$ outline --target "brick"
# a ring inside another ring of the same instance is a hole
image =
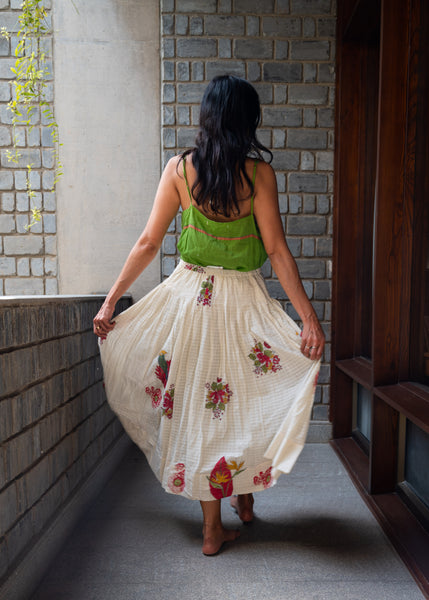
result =
[[[188,128],[179,128],[177,134],[177,143],[178,147],[183,148],[187,148],[195,146],[195,140],[198,130],[194,128],[186,127]]]
[[[296,37],[301,35],[301,19],[297,18],[281,17],[264,17],[262,20],[262,30],[264,36],[279,38],[280,37]]]
[[[16,273],[16,269],[15,258],[1,257],[0,255],[0,276],[15,275]]]
[[[290,192],[321,193],[326,192],[328,183],[326,175],[313,173],[290,173],[288,181],[288,188]]]
[[[280,63],[274,62],[272,63],[264,63],[263,68],[263,78],[265,81],[276,82],[284,82],[293,83],[300,82],[302,78],[302,65],[297,63],[288,63],[284,62]]]
[[[329,60],[330,54],[330,41],[308,40],[305,41],[291,40],[291,58],[295,60],[313,60],[318,61]]]
[[[55,163],[55,155],[53,150],[51,149],[42,149],[42,164],[44,168],[48,168],[49,169],[54,167]]]
[[[316,420],[321,421],[327,421],[328,419],[328,406],[318,404],[313,407],[312,419]]]
[[[301,170],[304,171],[313,171],[315,162],[314,155],[310,152],[302,152],[301,155]]]
[[[15,231],[15,220],[14,215],[0,215],[0,233],[10,233]]]
[[[322,149],[327,147],[327,137],[326,132],[318,130],[302,129],[293,130],[293,129],[288,132],[287,141],[287,148],[310,149]]]
[[[224,38],[220,38],[218,41],[218,54],[219,58],[231,58],[232,54],[232,42],[230,39]]]
[[[319,65],[318,81],[323,83],[325,82],[330,83],[334,83],[335,81],[335,69],[334,65],[330,64],[323,63]]]
[[[5,146],[9,146],[11,143],[11,135],[10,130],[6,127],[1,126],[0,129],[0,145],[4,147]]]
[[[214,77],[219,75],[228,74],[234,75],[240,77],[245,77],[245,63],[241,61],[227,61],[207,62],[206,65],[206,76],[209,81]]]
[[[317,19],[317,28],[319,37],[330,37],[334,38],[336,34],[336,18],[321,18]]]
[[[217,52],[217,44],[215,39],[178,39],[176,45],[177,57],[206,58],[216,56]]]
[[[162,66],[162,77],[163,81],[174,81],[175,77],[175,63],[173,62],[167,61],[163,61]]]
[[[164,12],[172,12],[174,9],[174,0],[161,0],[161,11]]]
[[[284,104],[286,101],[286,89],[287,89],[285,85],[274,85],[274,103],[277,104]]]
[[[274,12],[274,0],[235,0],[234,5],[234,9],[236,13],[243,13],[268,14]]]
[[[175,123],[175,111],[173,106],[165,106],[165,104],[162,108],[162,124],[165,125],[174,125]]]
[[[310,279],[323,278],[325,275],[325,261],[316,259],[299,259],[298,257],[297,262],[298,269],[301,277],[303,278]]]
[[[168,276],[172,274],[175,268],[175,259],[172,257],[163,257],[162,260],[162,271],[164,275]]]
[[[26,277],[30,275],[30,263],[28,258],[22,258],[17,260],[17,272],[18,276],[22,276]]]
[[[329,281],[320,281],[315,283],[315,298],[319,300],[329,300],[331,297],[331,282]]]
[[[190,125],[190,121],[189,108],[188,106],[179,106],[176,108],[177,118],[177,123],[180,125]]]
[[[200,17],[191,17],[190,22],[190,35],[202,35],[203,31],[203,19]]]
[[[7,82],[0,82],[0,102],[8,102],[11,98],[10,84]]]
[[[317,213],[320,214],[325,214],[329,213],[330,209],[330,200],[329,196],[321,195],[317,197]]]
[[[334,110],[330,108],[321,108],[317,110],[318,124],[320,127],[328,127],[326,128],[334,127],[335,122],[334,119]]]
[[[274,169],[289,171],[293,170],[297,170],[299,166],[299,153],[291,151],[275,150],[273,153],[273,160],[271,164]]]
[[[259,64],[260,63],[248,61],[247,64],[247,77],[249,81],[253,82],[260,81],[261,77],[261,68]]]
[[[272,102],[273,97],[272,92],[272,85],[268,84],[260,83],[255,83],[253,84],[258,94],[260,101],[261,104],[271,104]]]
[[[43,279],[25,278],[7,278],[5,281],[5,291],[6,295],[40,295],[44,293],[43,284]]]
[[[15,68],[15,59],[13,58],[1,58],[0,63],[0,79],[3,79],[10,80],[13,78],[13,74],[11,70],[11,68]],[[3,19],[6,13],[2,13],[2,27],[3,25]]]
[[[328,170],[332,171],[334,167],[334,154],[331,150],[326,152],[316,152],[316,170]]]
[[[291,5],[290,7],[290,11],[292,14],[313,15],[317,15],[330,14],[331,10],[331,0],[290,0]]]
[[[55,192],[44,192],[43,195],[43,206],[44,210],[49,211],[55,211],[56,209],[56,199]]]
[[[307,214],[314,213],[316,210],[316,199],[314,195],[305,195],[304,198],[303,208],[303,212]]]
[[[162,29],[162,33],[165,35],[172,35],[174,32],[174,16],[172,15],[164,15],[163,14],[161,23]]]
[[[324,235],[326,231],[326,219],[322,216],[289,216],[287,220],[287,234],[292,235]]]
[[[268,40],[253,39],[251,40],[244,39],[242,40],[235,40],[234,45],[234,55],[236,58],[251,59],[265,59],[273,57],[273,43]]]
[[[305,108],[303,111],[303,126],[306,127],[315,127],[316,125],[316,110],[312,108]]]
[[[308,38],[309,37],[315,37],[316,33],[316,23],[314,19],[309,17],[303,19],[303,36]]]
[[[289,211],[287,211],[291,214],[297,214],[301,212],[302,208],[302,197],[298,195],[290,195],[289,198]]]
[[[249,37],[255,37],[259,36],[260,30],[260,21],[259,17],[253,16],[250,16],[246,17],[246,35]]]
[[[171,84],[163,84],[162,88],[163,94],[163,102],[170,103],[170,102],[174,102],[176,99],[176,92],[175,85]]]
[[[216,0],[205,0],[202,3],[201,0],[179,0],[176,4],[176,11],[186,13],[216,13]]]
[[[6,212],[13,212],[15,209],[15,201],[14,194],[12,193],[3,193],[2,196],[2,210]]]
[[[278,60],[285,60],[288,58],[289,50],[289,45],[288,41],[284,40],[276,40],[275,43],[275,59]]]
[[[41,168],[41,154],[39,149],[23,149],[19,151],[21,155],[18,159],[18,162],[16,163],[9,162],[7,156],[7,151],[2,149],[1,156],[1,163],[2,167],[11,168],[25,168],[30,165],[34,168]]]
[[[43,258],[32,258],[30,262],[31,266],[31,274],[34,276],[43,276],[44,274],[44,269]]]
[[[175,31],[177,35],[187,35],[188,31],[189,21],[188,17],[183,15],[177,15],[175,21]]]
[[[177,75],[177,79],[180,81],[189,81],[190,77],[190,71],[189,62],[178,62],[176,66]]]
[[[175,56],[175,40],[173,39],[163,39],[162,42],[162,57],[165,58],[171,58]]]
[[[178,91],[178,103],[196,103],[200,104],[205,90],[206,88],[206,84],[194,83],[182,83],[177,85]]]
[[[162,138],[163,146],[166,148],[174,148],[176,145],[176,132],[174,128],[163,128],[162,133]]]
[[[266,285],[269,295],[274,298],[283,300],[287,299],[287,296],[281,285],[278,281],[272,281],[268,280],[267,282],[266,280]]]
[[[290,104],[308,104],[312,105],[323,104],[327,103],[328,89],[326,86],[312,85],[305,85],[291,84],[289,87],[289,95],[288,99]]]
[[[218,7],[218,12],[223,13],[228,13],[232,12],[232,0],[219,0]]]
[[[43,240],[40,236],[27,235],[25,236],[20,236],[6,237],[4,240],[4,253],[7,255],[19,255],[28,254],[32,255],[41,254],[43,251]]]
[[[305,63],[304,66],[303,75],[303,79],[304,83],[316,83],[317,79],[317,65],[313,63]]]
[[[312,238],[304,238],[302,241],[302,255],[305,257],[314,257],[315,253],[315,240]]]
[[[45,254],[49,255],[50,254],[56,254],[57,249],[56,244],[56,237],[54,236],[47,236],[44,238],[45,246]]]
[[[192,61],[191,67],[192,79],[194,81],[203,81],[204,79],[204,63],[200,62]]]
[[[52,147],[54,146],[53,135],[53,129],[48,127],[42,127],[41,130],[41,144],[45,147]],[[35,145],[39,145],[37,144],[32,144]]]
[[[216,16],[206,16],[204,19],[204,30],[206,35],[217,36],[229,35],[234,36],[242,36],[245,32],[245,24],[244,17],[240,16]]]
[[[43,229],[45,233],[56,233],[56,215],[52,214],[43,214]]]
[[[1,172],[0,170],[0,190],[9,190],[13,189],[13,180],[14,180],[12,172]]]
[[[285,144],[286,135],[284,130],[275,128],[273,131],[273,148],[284,148]]]

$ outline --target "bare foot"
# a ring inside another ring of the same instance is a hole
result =
[[[253,508],[254,500],[253,496],[250,492],[249,494],[243,494],[236,496],[232,496],[230,501],[231,505],[237,513],[240,519],[245,523],[250,523],[253,519]]]
[[[210,556],[216,555],[219,551],[224,543],[224,542],[233,541],[239,537],[240,533],[238,530],[229,530],[222,527],[211,527],[208,525],[203,525],[203,533],[204,539],[202,549],[203,554]]]

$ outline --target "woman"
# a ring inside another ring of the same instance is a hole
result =
[[[147,225],[130,254],[118,278],[94,320],[94,331],[101,339],[101,353],[109,402],[132,439],[139,445],[166,491],[200,500],[203,513],[203,554],[216,555],[224,542],[236,539],[238,532],[224,529],[221,521],[220,498],[227,497],[243,522],[253,520],[253,494],[274,484],[281,472],[289,472],[304,445],[324,341],[323,331],[302,286],[295,262],[286,245],[279,209],[275,174],[261,152],[271,153],[256,140],[256,129],[261,118],[258,94],[247,81],[231,76],[220,76],[208,85],[201,105],[200,126],[195,148],[171,159],[164,170]],[[182,231],[179,242],[181,261],[171,276],[140,301],[112,321],[115,303],[157,254],[168,226],[182,208]],[[303,331],[285,314],[278,302],[270,298],[259,270],[268,256],[281,284],[303,322]]]

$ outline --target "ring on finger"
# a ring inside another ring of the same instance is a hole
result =
[[[102,329],[101,328],[101,327],[97,325],[96,328],[98,330]]]

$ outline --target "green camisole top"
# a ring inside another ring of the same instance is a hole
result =
[[[182,212],[182,230],[178,244],[178,249],[182,260],[188,263],[201,266],[220,266],[226,269],[241,271],[250,271],[260,268],[268,257],[266,252],[253,213],[254,194],[251,199],[251,212],[248,216],[227,222],[217,222],[206,217],[192,202],[192,197],[187,178],[185,160],[183,160],[183,172],[190,200],[190,206]],[[255,161],[253,173],[253,183],[255,182],[257,161]]]

